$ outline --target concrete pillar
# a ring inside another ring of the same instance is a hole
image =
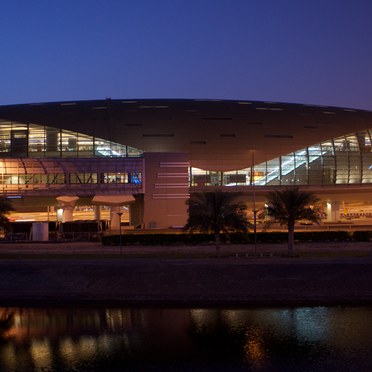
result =
[[[110,209],[110,229],[113,230],[119,230],[120,228],[120,221],[121,219],[118,214],[120,211],[120,206],[111,206]]]
[[[47,209],[47,219],[49,222],[50,218],[50,214],[52,214],[52,216],[55,212],[55,207],[53,206],[49,206],[48,204]]]
[[[62,206],[63,213],[62,214],[62,222],[69,222],[73,221],[73,213],[74,207],[68,206]]]
[[[63,210],[62,215],[62,222],[68,222],[73,221],[73,211],[76,203],[79,198],[76,196],[61,196],[56,198],[62,209]]]
[[[327,208],[326,213],[327,211],[327,222],[338,222],[340,219],[340,202],[338,201],[329,201],[331,202],[327,202]]]
[[[188,214],[186,201],[190,198],[189,187],[189,162],[187,153],[147,153],[144,154],[145,169],[144,188],[146,191],[144,195],[143,222],[146,228],[168,228],[172,226],[183,226],[187,223]]]
[[[123,194],[125,195],[95,195],[92,200],[92,204],[97,206],[101,205],[110,206],[110,230],[119,230],[120,226],[120,218],[117,213],[121,212],[120,207],[135,202],[133,195]]]
[[[101,217],[101,212],[100,205],[94,205],[94,219],[99,221]]]
[[[63,209],[61,208],[57,208],[56,210],[56,214],[57,220],[58,222],[62,222],[63,214]]]

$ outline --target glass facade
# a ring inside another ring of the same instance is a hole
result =
[[[13,122],[0,121],[0,157],[34,157],[36,158],[45,157],[140,157],[144,154],[141,150],[124,145],[83,134],[71,131],[33,124],[25,124]]]
[[[92,190],[105,192],[107,191],[115,193],[136,193],[142,191],[142,159],[128,159],[124,162],[120,159],[105,159],[101,158],[95,159],[80,158],[76,159],[67,159],[55,158],[53,159],[19,158],[17,159],[0,159],[0,193],[5,194],[23,193],[34,194],[53,193],[53,190],[57,192],[79,192],[79,195],[87,194],[91,194]]]
[[[302,149],[256,165],[245,169],[226,172],[218,172],[205,170],[197,168],[190,168],[190,174],[191,186],[199,187],[210,186],[248,186],[253,184],[258,186],[291,185],[324,185],[347,184],[363,184],[372,183],[372,166],[371,129],[343,136]]]
[[[130,185],[138,190],[142,184],[142,162],[129,162],[142,159],[143,154],[142,150],[76,132],[39,125],[5,121],[0,121],[0,191],[6,193],[33,190],[75,188],[83,185],[87,188],[108,187],[120,188]],[[247,186],[251,185],[264,186],[311,185],[364,184],[372,183],[372,129],[370,129],[331,139],[244,169],[225,172],[212,171],[191,167],[190,172],[190,187]]]
[[[32,124],[24,124],[12,122],[0,121],[0,193],[9,195],[17,193],[38,194],[48,193],[77,192],[88,195],[97,190],[113,193],[129,193],[140,192],[142,185],[142,151],[131,147],[75,132]]]

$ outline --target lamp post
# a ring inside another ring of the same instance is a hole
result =
[[[119,237],[120,252],[120,256],[122,256],[122,239],[121,222],[121,217],[123,214],[123,212],[117,212],[117,214],[119,218],[119,231],[120,239]]]
[[[257,253],[257,214],[258,210],[256,208],[256,194],[255,189],[254,170],[254,154],[255,150],[251,148],[251,175],[250,180],[252,188],[253,194],[253,213],[254,221],[253,219],[254,225],[254,250],[255,256]]]
[[[254,211],[253,209],[254,217],[254,246],[255,256],[257,253],[257,212],[258,212],[255,207],[254,205]]]

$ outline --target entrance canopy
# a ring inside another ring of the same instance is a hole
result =
[[[92,200],[92,204],[97,205],[115,206],[119,206],[127,204],[135,201],[135,198],[131,195],[95,195]]]

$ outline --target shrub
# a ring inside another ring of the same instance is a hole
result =
[[[372,232],[370,231],[354,231],[352,236],[353,240],[358,241],[370,241],[372,238]]]
[[[126,233],[122,235],[122,245],[175,245],[179,244],[188,245],[193,245],[214,244],[214,234],[199,233],[187,234],[189,233],[173,234],[152,233],[142,234],[134,234]],[[346,231],[307,231],[305,232],[295,232],[295,240],[302,242],[342,241],[348,241],[352,239],[356,241],[369,241],[372,237],[372,232],[366,231],[357,231],[352,234]],[[221,242],[225,243],[240,244],[249,244],[253,243],[255,238],[253,233],[232,233],[221,235]],[[285,243],[288,239],[288,232],[257,232],[257,243]],[[120,245],[120,235],[107,235],[102,237],[102,245]]]
[[[122,234],[122,245],[173,245],[177,244],[194,245],[198,245],[212,243],[214,242],[214,234],[198,234],[200,233],[190,234],[185,233],[181,234],[164,234],[158,233],[150,234]],[[222,233],[221,240],[224,243],[228,242],[236,244],[243,244],[248,242],[249,238],[248,234],[240,233],[232,233],[227,235]],[[120,235],[107,235],[102,237],[102,245],[120,245]]]

